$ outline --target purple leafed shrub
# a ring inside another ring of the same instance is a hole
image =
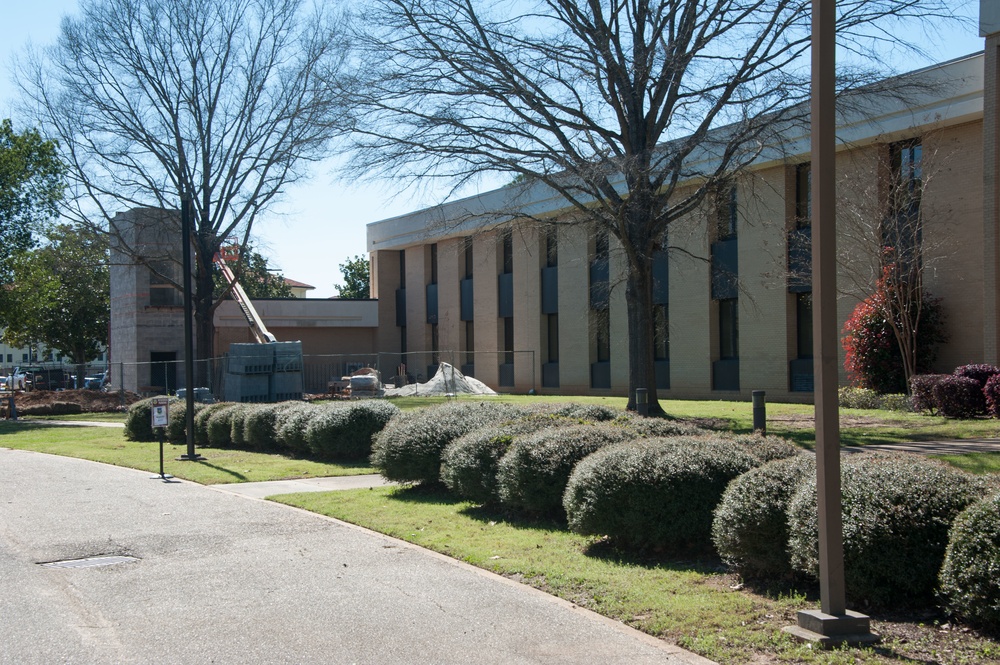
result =
[[[1000,373],[990,377],[987,381],[983,390],[988,414],[994,417],[1000,417]]]
[[[1000,368],[987,364],[971,364],[957,367],[953,373],[956,376],[971,378],[977,381],[982,390],[989,379],[993,376],[1000,374]]]
[[[933,396],[933,389],[940,381],[951,376],[947,374],[919,374],[910,377],[910,388],[913,410],[917,412],[926,411],[933,413],[938,412],[938,407]]]
[[[944,416],[954,418],[970,418],[985,413],[986,406],[983,392],[978,381],[972,378],[960,376],[951,376],[943,379],[932,388],[932,394],[938,410]]]

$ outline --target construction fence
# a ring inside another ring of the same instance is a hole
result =
[[[328,394],[344,389],[344,378],[367,368],[376,370],[382,382],[396,387],[427,382],[436,372],[441,363],[448,363],[465,375],[474,378],[488,377],[488,384],[499,392],[515,390],[515,367],[522,378],[521,387],[526,391],[535,388],[535,351],[507,352],[438,352],[302,355],[301,369],[285,365],[275,372],[254,371],[255,367],[247,356],[234,357],[230,355],[195,362],[196,388],[208,388],[216,400],[232,401],[233,394],[256,394],[259,398],[245,401],[279,401],[299,392],[309,394]],[[186,387],[184,361],[179,359],[136,363],[111,362],[104,390],[117,391],[122,388],[146,396],[175,394],[178,389]],[[237,387],[231,385],[234,381],[242,384]]]

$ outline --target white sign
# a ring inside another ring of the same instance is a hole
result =
[[[169,420],[168,407],[169,399],[165,398],[155,398],[152,403],[151,416],[151,424],[153,428],[161,427],[167,427]]]

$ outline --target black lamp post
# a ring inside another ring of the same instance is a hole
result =
[[[182,249],[183,261],[185,367],[186,385],[185,395],[186,401],[186,436],[187,452],[176,458],[181,461],[197,461],[205,458],[196,453],[194,443],[194,367],[193,316],[191,237],[191,227],[192,223],[191,206],[192,202],[190,192],[186,186],[182,185],[181,198]]]

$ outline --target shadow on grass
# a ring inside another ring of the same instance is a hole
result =
[[[245,482],[249,479],[244,475],[233,470],[204,461],[196,461],[195,464],[215,470],[231,476],[240,482]]]
[[[388,498],[408,503],[432,505],[456,505],[466,503],[466,501],[449,492],[442,483],[418,483],[420,484],[402,485],[390,491]]]

